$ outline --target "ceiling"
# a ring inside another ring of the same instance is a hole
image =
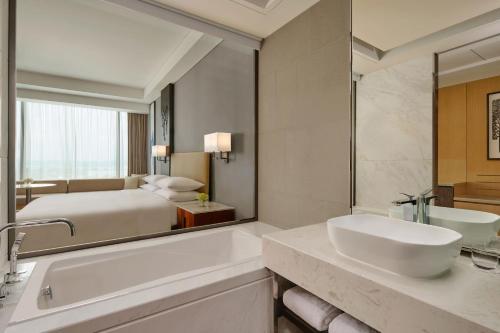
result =
[[[403,45],[469,19],[500,7],[500,0],[421,0],[417,1],[411,0],[352,0],[353,12],[353,34],[360,39],[384,51]]]
[[[439,55],[439,72],[450,72],[496,58],[500,58],[500,37],[496,37],[494,38],[490,38],[486,40],[478,42],[443,53]]]
[[[360,74],[366,74],[407,61],[414,58],[426,56],[495,35],[500,31],[500,0],[422,0],[418,1],[402,0],[353,0],[353,35],[374,49],[364,48],[365,52],[360,51],[364,46],[353,44],[353,71]]]
[[[500,75],[500,36],[490,38],[439,54],[439,82],[441,87],[480,79],[493,76]]]
[[[22,70],[135,87],[145,87],[154,76],[158,68],[162,66],[173,52],[190,33],[188,29],[152,18],[126,11],[98,0],[23,0],[18,2],[17,67]]]
[[[47,92],[47,98],[60,94],[80,96],[74,100],[81,100],[81,96],[125,101],[145,104],[149,103],[158,97],[162,88],[170,82],[175,82],[180,78],[223,40],[170,22],[163,19],[128,9],[123,6],[100,0],[23,0],[17,2],[17,52],[16,56],[18,93],[22,91],[25,96],[39,96],[40,91]],[[143,110],[143,105],[130,104],[133,108]],[[35,95],[32,91],[39,91]]]
[[[254,36],[262,38],[266,38],[281,27],[319,1],[320,0],[208,0],[156,0],[156,2],[178,9],[205,19]]]

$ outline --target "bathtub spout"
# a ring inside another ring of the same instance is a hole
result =
[[[48,225],[53,224],[66,224],[68,227],[72,238],[75,234],[75,227],[73,222],[66,218],[56,218],[54,219],[47,219],[35,220],[19,222],[13,222],[6,225],[0,228],[0,233],[5,230],[27,227]],[[21,232],[17,234],[17,235],[11,250],[10,263],[10,271],[5,276],[4,283],[9,284],[21,281],[20,280],[20,274],[17,270],[17,256],[23,240],[26,234]],[[1,295],[1,289],[0,292]]]

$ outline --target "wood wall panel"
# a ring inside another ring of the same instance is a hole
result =
[[[438,106],[438,184],[451,184],[465,182],[500,183],[500,160],[487,160],[487,103],[486,98],[488,93],[500,91],[500,77],[494,77],[439,89]]]
[[[467,112],[466,108],[467,104],[466,83],[439,89],[438,98],[438,184],[453,184],[459,182],[466,182],[467,168],[467,139],[466,134]]]
[[[500,182],[500,160],[487,160],[487,103],[486,99],[488,93],[500,91],[500,77],[495,77],[467,83],[467,182]]]
[[[472,210],[488,212],[500,215],[500,205],[494,205],[478,203],[455,201],[454,203],[454,207],[456,208]]]

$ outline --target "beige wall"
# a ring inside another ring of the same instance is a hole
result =
[[[331,217],[350,213],[350,31],[350,0],[323,0],[266,39],[260,54],[259,119],[259,220],[284,228],[291,228],[325,221]]]

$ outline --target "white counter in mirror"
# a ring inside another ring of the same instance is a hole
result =
[[[463,235],[463,242],[464,246],[474,246],[487,244],[496,239],[497,233],[500,229],[500,216],[492,213],[472,210],[444,207],[434,206],[428,206],[428,212],[430,224],[454,230]],[[403,206],[397,206],[389,208],[389,216],[394,218],[403,219]]]
[[[108,332],[124,332],[142,327],[144,331],[157,332],[167,323],[172,330],[180,329],[193,330],[201,325],[209,331],[213,328],[223,332],[246,332],[251,333],[272,332],[272,288],[270,274],[262,263],[261,235],[279,229],[262,223],[254,222],[244,224],[79,251],[38,258],[24,290],[17,290],[12,300],[17,303],[14,311],[4,312],[0,310],[0,329],[6,328],[5,332],[45,332],[65,330],[86,332],[112,329]],[[40,296],[40,291],[49,285],[52,295]],[[221,328],[220,323],[227,316],[234,318]],[[190,319],[192,311],[204,313]]]
[[[339,254],[329,240],[326,223],[314,225],[264,235],[263,250],[264,265],[273,271],[383,333],[420,333],[424,332],[483,333],[500,332],[500,275],[479,270],[472,265],[470,258],[460,256],[448,272],[436,278],[414,278],[395,274],[366,264]]]
[[[451,267],[460,253],[462,236],[453,230],[374,215],[366,214],[362,215],[349,215],[330,219],[327,223],[328,233],[331,242],[339,253],[377,267],[391,271],[399,274],[416,277],[431,277],[443,273]]]

